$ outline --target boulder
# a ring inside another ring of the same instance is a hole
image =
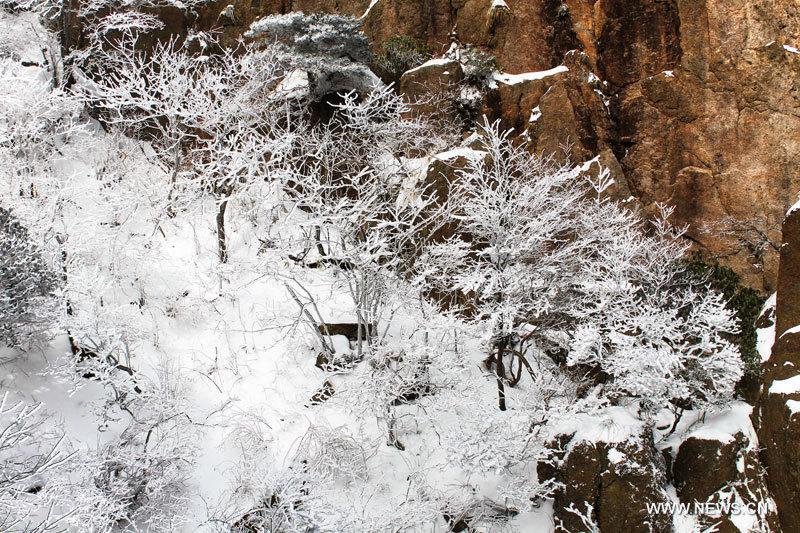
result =
[[[663,459],[653,446],[651,440],[643,436],[632,436],[625,441],[613,443],[584,441],[566,443],[567,450],[554,466],[543,465],[539,469],[539,479],[545,479],[552,475],[564,488],[556,493],[554,500],[554,520],[563,530],[573,532],[586,531],[585,519],[590,519],[599,527],[601,532],[655,533],[672,531],[672,515],[648,512],[647,504],[668,503],[668,497],[665,491],[666,479]],[[583,519],[569,509],[576,509],[586,515]],[[564,446],[566,439],[562,437],[559,445]]]
[[[735,479],[737,470],[737,460],[739,448],[736,441],[725,442],[694,437],[690,437],[681,444],[672,467],[673,482],[680,500],[684,503],[705,502],[716,492]]]
[[[701,513],[695,517],[703,527],[716,526],[719,533],[748,533],[751,529],[741,529],[736,524],[746,522],[757,531],[781,531],[775,508],[765,483],[764,470],[759,461],[757,448],[744,431],[730,435],[721,435],[717,438],[691,436],[681,443],[673,463],[672,480],[681,503],[692,506],[709,503],[713,504],[738,503],[748,506],[753,513],[712,515]],[[751,434],[752,430],[748,426],[747,433]]]
[[[434,59],[404,73],[401,78],[399,92],[412,108],[411,116],[422,116],[435,121],[441,121],[451,125],[460,125],[461,119],[457,105],[457,100],[460,90],[460,84],[464,76],[462,66],[456,60]]]

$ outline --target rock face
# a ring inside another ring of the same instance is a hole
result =
[[[794,331],[800,321],[800,211],[793,211],[787,217],[783,226],[783,245],[781,249],[776,308],[775,342],[771,357],[764,363],[761,395],[756,406],[755,420],[762,449],[761,458],[766,469],[768,486],[778,506],[781,525],[784,531],[800,531],[800,515],[797,511],[800,507],[800,331]]]
[[[432,60],[414,69],[410,70],[402,75],[399,88],[405,99],[413,106],[414,112],[428,116],[432,119],[455,125],[460,125],[461,119],[455,103],[459,90],[459,85],[463,78],[463,70],[461,64],[454,60]]]
[[[749,506],[755,512],[748,516],[752,524],[758,526],[757,531],[780,531],[773,507],[765,509],[764,505],[769,503],[769,493],[764,482],[763,471],[757,453],[745,435],[740,432],[730,438],[722,440],[690,437],[681,443],[672,467],[672,478],[680,502],[689,505],[712,503],[739,502]],[[737,533],[741,530],[732,520],[732,516],[707,516],[701,514],[698,518],[704,528],[716,524],[718,533]]]
[[[795,168],[800,149],[800,55],[794,51],[800,39],[800,5],[780,0],[646,0],[632,3],[625,0],[506,0],[507,9],[486,0],[421,0],[417,2],[379,0],[365,19],[365,30],[377,42],[396,34],[410,34],[443,49],[454,25],[461,40],[490,48],[508,72],[541,71],[563,63],[565,51],[582,49],[592,71],[608,84],[609,113],[603,113],[588,93],[583,95],[562,85],[553,87],[542,104],[552,110],[539,125],[552,137],[569,135],[577,150],[570,156],[595,156],[611,148],[634,196],[652,213],[658,201],[676,204],[675,223],[689,225],[688,236],[700,247],[735,269],[750,286],[773,291],[777,273],[777,247],[782,217],[800,187],[800,177]],[[518,126],[528,120],[530,109],[518,109],[518,101],[539,100],[540,86],[500,89],[514,94],[500,96],[500,116]],[[551,151],[559,147],[554,139],[541,139],[537,148]],[[598,144],[584,140],[595,136]]]
[[[592,522],[604,532],[649,533],[672,532],[672,516],[668,514],[655,514],[648,511],[647,504],[668,503],[668,497],[664,489],[666,482],[663,461],[647,438],[633,436],[622,443],[587,442],[569,443],[569,437],[561,438],[561,444],[567,443],[568,451],[552,469],[540,468],[540,478],[554,476],[557,481],[563,484],[563,489],[556,494],[554,504],[554,521],[565,531],[587,531]]]
[[[507,0],[508,9],[494,14],[487,1],[419,2],[414,6],[400,0],[380,0],[367,17],[366,29],[377,41],[402,31],[444,46],[449,29],[456,23],[461,40],[490,47],[506,71],[519,72],[549,69],[563,62],[564,52],[574,48],[584,51],[593,70],[609,84],[610,116],[597,112],[590,98],[566,97],[564,87],[554,88],[548,103],[560,114],[575,114],[585,130],[603,130],[606,119],[616,128],[605,141],[612,146],[633,194],[651,211],[657,202],[671,202],[677,206],[675,223],[689,224],[689,237],[739,272],[751,286],[772,290],[777,274],[777,246],[782,216],[800,185],[800,177],[793,166],[800,152],[800,55],[791,50],[800,40],[800,8],[797,3],[774,0],[647,0],[633,3],[622,0],[575,0],[534,2]],[[502,108],[505,114],[514,113],[514,98]],[[585,132],[557,127],[578,137]],[[542,149],[553,149],[553,144],[543,143]],[[527,120],[528,115],[519,115],[516,121]],[[711,234],[702,230],[710,224]]]

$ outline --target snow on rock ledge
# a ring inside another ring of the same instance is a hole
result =
[[[549,70],[516,74],[496,73],[493,78],[496,81],[509,85],[513,85],[524,82],[540,80],[546,78],[559,74],[568,72],[569,68],[564,65],[561,65]]]

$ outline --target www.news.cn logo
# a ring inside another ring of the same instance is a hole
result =
[[[649,514],[688,515],[706,515],[710,516],[735,515],[754,515],[765,516],[770,510],[770,502],[747,503],[743,502],[700,502],[688,503],[666,502],[660,502],[658,503],[647,503],[647,510]]]

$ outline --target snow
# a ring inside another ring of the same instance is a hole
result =
[[[444,66],[450,64],[453,60],[446,57],[436,58],[427,61],[419,66],[406,71],[406,74],[416,72],[426,68],[437,66]]]
[[[629,406],[617,406],[609,407],[597,413],[587,414],[579,414],[568,420],[564,420],[555,427],[554,435],[567,435],[574,434],[569,446],[584,442],[623,443],[629,439],[638,437],[644,429],[644,424],[636,415],[636,405]]]
[[[658,439],[658,434],[665,435],[671,427],[673,420],[672,416],[665,416],[658,420],[658,426],[665,429],[657,429],[656,440],[658,448],[662,450],[669,450],[674,454],[685,440],[692,437],[704,440],[713,440],[725,443],[734,441],[738,433],[748,438],[750,449],[756,449],[758,444],[757,436],[750,417],[753,407],[745,402],[741,401],[734,401],[728,406],[711,412],[693,411],[685,411],[675,431],[667,438]]]
[[[275,90],[283,96],[287,98],[301,98],[306,96],[309,91],[309,80],[307,72],[299,69],[295,69],[287,74]]]
[[[460,147],[448,151],[437,154],[434,157],[439,160],[446,161],[450,161],[459,158],[474,159],[482,157],[486,155],[486,152],[485,152],[467,147]]]
[[[796,54],[800,54],[800,49],[797,48],[793,46],[784,43],[783,48],[788,52]]]
[[[707,414],[703,423],[684,434],[684,439],[693,438],[705,440],[715,440],[725,443],[733,441],[738,433],[744,434],[750,442],[751,447],[758,441],[750,417],[753,407],[746,403],[740,401],[733,403],[727,408],[715,413]]]
[[[379,0],[371,0],[371,1],[369,5],[365,11],[359,19],[362,20],[366,19],[369,14],[370,13],[374,6],[378,4]]]
[[[611,464],[618,464],[625,461],[628,457],[622,452],[621,452],[615,448],[610,448],[607,454],[608,459]]]
[[[761,359],[762,363],[768,361],[771,355],[772,349],[775,339],[775,332],[774,311],[776,303],[776,293],[773,293],[767,300],[764,305],[759,316],[763,315],[771,310],[773,318],[771,325],[765,328],[758,328],[756,331],[757,338],[756,347]]]
[[[493,78],[494,80],[507,85],[513,85],[529,81],[540,80],[570,71],[567,66],[561,65],[548,70],[516,74],[496,73]]]
[[[307,236],[319,222],[302,209],[285,205],[277,185],[257,179],[231,197],[226,217],[229,259],[224,264],[218,260],[214,219],[219,203],[191,180],[184,183],[187,204],[171,217],[162,212],[168,180],[153,146],[107,132],[91,121],[60,144],[50,160],[52,175],[35,182],[44,187],[36,198],[21,197],[17,183],[0,183],[0,192],[34,228],[54,216],[59,229],[69,236],[69,291],[83,338],[122,339],[138,381],[161,385],[179,397],[187,454],[180,457],[188,482],[182,508],[189,520],[170,531],[206,531],[220,516],[240,516],[264,498],[264,491],[304,474],[292,469],[306,448],[335,482],[315,479],[301,490],[324,490],[328,514],[349,521],[320,531],[414,530],[421,515],[432,530],[443,530],[442,501],[487,499],[521,506],[521,514],[496,528],[540,533],[552,530],[552,500],[535,509],[528,496],[536,493],[535,467],[542,445],[532,437],[532,414],[542,410],[544,392],[527,378],[506,391],[510,409],[498,410],[495,377],[482,366],[492,325],[471,324],[421,304],[406,286],[392,287],[391,322],[383,350],[351,369],[326,372],[314,366],[321,345],[286,288],[298,286],[309,292],[303,307],[314,308],[324,322],[353,322],[352,288],[336,268],[308,268],[287,256],[288,244],[309,243]],[[33,351],[2,366],[0,385],[21,398],[42,403],[54,428],[61,426],[74,449],[89,456],[106,443],[117,443],[135,416],[119,409],[104,383],[74,375],[67,338],[61,334],[41,353]],[[622,443],[639,438],[650,426],[636,401],[614,405],[574,402],[569,386],[555,395],[556,411],[541,433],[574,435],[572,442]],[[387,405],[398,399],[393,387],[399,371],[384,360],[415,361],[414,356],[429,364],[436,393],[413,404],[391,406],[405,450],[387,445]],[[0,42],[9,53],[12,78],[5,102],[26,107],[46,78],[44,71],[12,64],[20,57],[40,57],[34,36]],[[488,152],[462,146],[433,155],[400,160],[398,208],[417,204],[430,160],[484,159]],[[737,403],[729,410],[711,414],[690,431],[722,439],[749,425],[749,407]],[[634,375],[629,384],[648,393],[668,380],[659,368],[648,382],[629,366],[640,352],[620,351],[620,374]],[[298,69],[285,76],[278,87],[285,97],[304,97],[308,90],[308,74]],[[495,77],[508,84],[541,79],[568,71],[564,66],[540,72]],[[336,355],[349,356],[354,351],[346,336],[334,335],[330,340]],[[309,401],[327,380],[337,393],[320,406]],[[534,203],[509,201],[503,193],[489,214]],[[21,26],[0,12],[0,33]],[[625,454],[613,446],[608,453],[610,463],[624,462]],[[549,359],[538,360],[546,384]],[[682,423],[675,438],[683,438],[689,427]],[[619,334],[611,340],[622,345],[631,340]],[[673,354],[646,353],[669,362]],[[420,67],[450,63],[442,57]],[[541,118],[539,107],[532,109],[530,121]],[[596,157],[579,167],[586,170],[599,161]],[[381,164],[396,163],[396,157],[383,157]],[[690,412],[686,421],[698,422],[700,416]],[[509,191],[516,192],[520,180],[512,180]],[[321,259],[315,249],[304,260]],[[64,360],[62,373],[51,373]],[[480,139],[474,133],[464,144]]]
[[[490,9],[508,9],[508,5],[505,0],[493,0]]]
[[[664,76],[667,77],[674,77],[674,72],[670,70],[666,70],[668,71],[663,71]]]
[[[800,393],[800,374],[786,379],[773,381],[769,389],[769,394],[782,394],[787,395]]]
[[[787,400],[786,403],[788,409],[789,409],[790,413],[790,417],[792,417],[796,414],[800,414],[800,401],[796,400]]]
[[[789,328],[783,332],[780,336],[780,338],[782,338],[786,335],[791,335],[795,334],[800,333],[800,325],[796,325],[790,328]]]
[[[791,214],[800,209],[800,199],[798,199],[798,201],[790,207],[786,213],[786,217],[790,216]]]
[[[537,121],[541,118],[542,114],[539,106],[536,106],[536,107],[532,109],[529,119],[529,123],[532,123]]]

